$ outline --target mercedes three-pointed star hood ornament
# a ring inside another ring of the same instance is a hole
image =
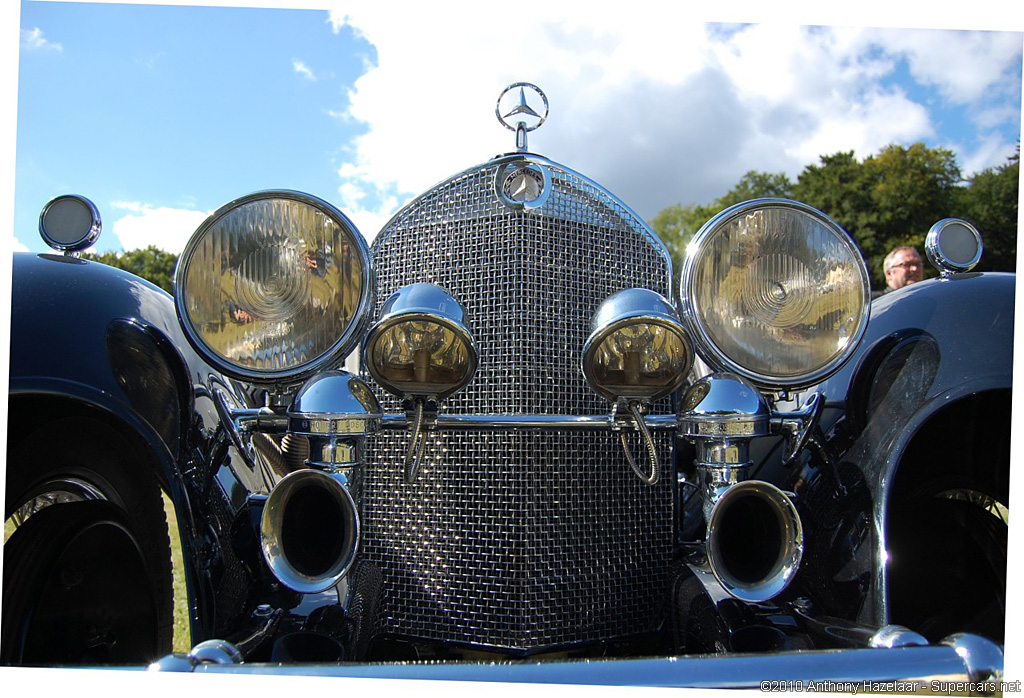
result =
[[[549,114],[549,104],[546,96],[540,88],[528,82],[516,82],[505,88],[499,97],[496,105],[495,114],[501,124],[516,133],[516,147],[519,152],[527,152],[527,133],[536,129],[543,124]]]

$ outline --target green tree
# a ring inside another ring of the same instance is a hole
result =
[[[808,166],[800,175],[793,191],[795,198],[819,209],[834,219],[849,232],[860,247],[866,260],[876,289],[884,286],[883,259],[897,245],[910,244],[922,251],[926,234],[933,223],[954,213],[961,178],[954,154],[945,148],[929,148],[919,143],[911,146],[891,145],[860,163],[851,151],[822,157],[820,165]]]
[[[686,248],[693,236],[707,220],[720,210],[712,206],[704,206],[692,204],[684,206],[680,204],[676,204],[663,209],[649,224],[666,246],[672,259],[674,269],[677,276],[685,255]]]
[[[872,198],[878,220],[878,236],[875,241],[883,244],[870,251],[862,248],[877,282],[884,283],[883,259],[894,246],[905,244],[913,245],[923,252],[926,235],[931,226],[940,219],[955,215],[955,201],[962,177],[953,152],[943,148],[928,148],[919,143],[908,147],[891,145],[865,161],[875,181]]]
[[[979,229],[984,245],[984,251],[977,269],[993,271],[1016,271],[1017,228],[1020,174],[1020,155],[1018,146],[1017,152],[1003,165],[980,172],[971,178],[969,186],[959,190],[957,200],[957,215],[970,221]]]
[[[819,165],[808,165],[799,175],[793,191],[794,198],[824,212],[835,220],[838,224],[851,233],[862,250],[874,250],[876,246],[877,213],[871,203],[871,194],[874,184],[872,174],[855,156],[853,150],[820,157]]]
[[[658,214],[651,223],[670,251],[678,269],[684,256],[687,243],[704,222],[722,209],[743,200],[767,196],[800,200],[826,213],[851,234],[866,259],[875,289],[884,287],[883,259],[893,247],[909,243],[923,252],[927,232],[934,223],[946,217],[960,217],[972,221],[980,230],[986,247],[979,270],[1015,270],[1019,179],[1019,150],[1005,165],[978,173],[968,181],[963,180],[954,154],[946,148],[929,148],[920,143],[909,146],[890,145],[860,162],[852,151],[822,156],[817,164],[806,166],[792,185],[784,174],[748,172],[733,189],[709,205],[672,205]]]
[[[671,255],[674,267],[678,273],[685,255],[686,246],[695,234],[705,222],[725,208],[747,200],[764,197],[787,198],[791,196],[792,184],[784,173],[771,173],[748,171],[731,190],[707,206],[694,204],[686,205],[676,204],[663,209],[649,224],[665,244]]]
[[[132,273],[171,293],[173,276],[178,256],[164,251],[152,245],[142,249],[136,249],[125,252],[83,253],[83,258],[106,264]]]

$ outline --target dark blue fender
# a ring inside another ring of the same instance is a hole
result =
[[[90,415],[112,426],[145,456],[137,467],[151,469],[175,506],[184,550],[186,580],[193,600],[199,597],[194,548],[197,532],[182,475],[197,456],[203,430],[217,427],[216,414],[205,399],[200,415],[195,396],[217,375],[189,346],[179,326],[172,299],[166,292],[133,275],[99,263],[55,255],[14,254],[11,326],[9,449],[24,435],[59,417]],[[201,600],[191,604],[193,634],[198,631]],[[59,432],[48,436],[59,440]]]
[[[805,510],[844,512],[811,523],[819,529],[811,555],[830,558],[808,566],[831,571],[829,576],[809,583],[832,592],[836,613],[852,613],[858,621],[877,627],[893,621],[890,605],[891,567],[888,542],[894,513],[913,496],[923,497],[961,488],[982,492],[1005,503],[1009,482],[1010,394],[1012,386],[1015,274],[970,273],[925,281],[885,295],[873,302],[869,327],[857,352],[841,371],[817,388],[827,399],[818,446],[819,459],[778,479],[801,491],[808,504]],[[843,607],[844,586],[852,606]]]

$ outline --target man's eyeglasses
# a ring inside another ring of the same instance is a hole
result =
[[[904,262],[890,265],[890,269],[900,268],[907,269],[916,269],[922,266],[922,262],[913,261]]]

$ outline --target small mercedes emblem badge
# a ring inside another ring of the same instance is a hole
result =
[[[502,191],[509,200],[517,202],[530,203],[536,201],[544,190],[544,180],[542,172],[535,168],[524,166],[513,169],[505,175],[502,185]]]
[[[498,168],[495,178],[495,190],[500,200],[507,206],[515,210],[530,210],[543,207],[551,191],[550,174],[545,166],[531,159],[523,159],[519,156],[512,158]]]
[[[535,85],[525,82],[516,82],[505,88],[499,97],[496,105],[495,114],[501,124],[516,133],[517,149],[521,152],[527,151],[527,133],[536,129],[543,124],[548,115],[549,105],[546,95]]]

